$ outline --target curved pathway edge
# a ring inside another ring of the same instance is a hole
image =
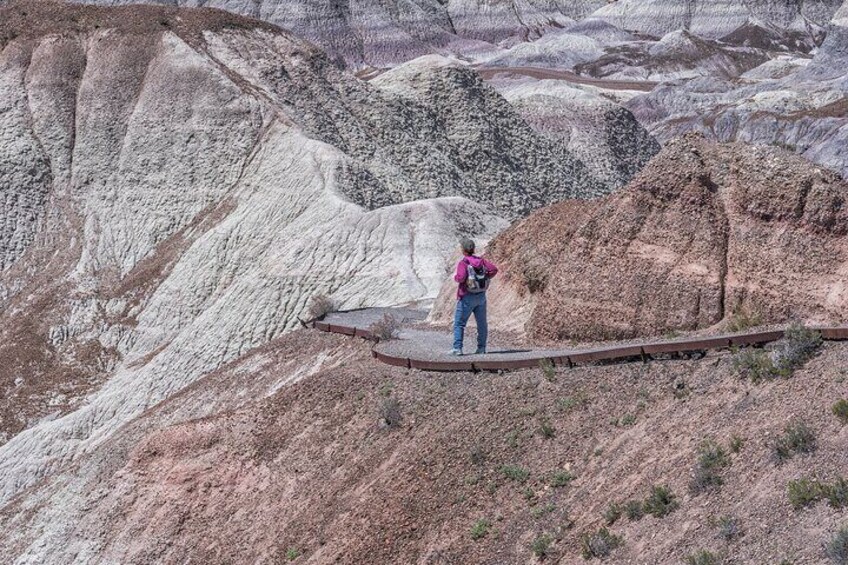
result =
[[[398,356],[380,351],[379,341],[369,329],[350,325],[314,320],[302,324],[320,331],[360,338],[376,342],[371,352],[377,360],[388,365],[431,371],[463,372],[504,371],[539,367],[541,363],[548,363],[556,367],[570,367],[601,362],[640,360],[646,362],[656,355],[692,354],[700,352],[748,346],[760,346],[782,339],[785,330],[756,331],[705,337],[665,341],[651,341],[595,348],[587,348],[553,354],[548,350],[541,350],[521,359],[504,360],[475,358],[466,360],[460,357],[455,360],[441,360],[421,359],[410,356]],[[822,334],[822,340],[831,341],[848,340],[848,326],[811,327]]]

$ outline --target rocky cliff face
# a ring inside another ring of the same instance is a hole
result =
[[[400,303],[434,296],[449,268],[448,259],[460,234],[487,240],[507,225],[505,219],[565,197],[597,195],[612,188],[597,179],[560,143],[536,133],[502,97],[464,66],[424,65],[408,76],[400,72],[372,87],[339,70],[320,50],[272,26],[222,12],[151,7],[97,8],[39,2],[8,4],[0,10],[0,191],[3,210],[0,237],[0,358],[11,369],[2,375],[0,498],[6,498],[99,443],[124,422],[208,372],[294,327],[312,294],[330,293],[341,307]]]
[[[490,257],[504,266],[505,277],[491,290],[493,316],[514,327],[520,316],[529,336],[554,340],[573,339],[625,338],[712,327],[741,309],[759,313],[766,322],[796,317],[816,322],[839,322],[848,313],[848,300],[842,272],[848,253],[848,212],[843,201],[848,185],[835,174],[781,150],[733,144],[715,145],[694,134],[669,144],[624,190],[603,200],[560,204],[535,214],[501,234],[489,246]],[[513,305],[525,304],[519,312]]]

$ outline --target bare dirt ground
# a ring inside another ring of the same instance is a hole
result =
[[[702,360],[573,368],[546,378],[539,369],[506,374],[432,374],[381,365],[371,358],[367,342],[305,330],[283,337],[150,411],[92,456],[99,459],[99,477],[80,477],[92,464],[82,464],[76,478],[86,483],[84,511],[70,536],[98,540],[98,555],[123,562],[282,562],[295,555],[295,563],[530,563],[539,560],[530,546],[547,539],[545,562],[579,563],[581,534],[598,531],[610,504],[645,498],[652,485],[669,485],[680,507],[665,517],[621,518],[610,528],[625,544],[611,553],[607,563],[681,563],[691,552],[704,548],[726,557],[726,563],[780,563],[785,558],[796,565],[825,562],[822,545],[847,517],[823,502],[795,512],[787,500],[787,481],[808,476],[831,481],[848,467],[847,431],[829,411],[832,403],[844,394],[848,346],[832,343],[792,377],[754,385],[731,374],[729,354],[711,354]],[[688,491],[698,447],[706,438],[726,446],[730,464],[721,470],[723,485],[698,496]],[[817,449],[775,464],[772,443],[790,421],[804,421],[816,433]],[[252,389],[299,372],[298,382],[259,399]],[[727,515],[738,520],[741,533],[728,541],[710,524]],[[0,514],[0,524],[27,532],[15,503]],[[187,417],[202,398],[218,398],[217,405],[202,418]],[[575,478],[563,486],[553,487],[555,473],[567,471]],[[728,449],[732,436],[744,440],[737,454]]]

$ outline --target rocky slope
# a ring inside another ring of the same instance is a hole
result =
[[[443,54],[480,55],[497,50],[496,44],[508,44],[540,36],[546,30],[560,27],[583,17],[604,4],[603,0],[498,0],[494,1],[468,0],[416,0],[401,2],[335,2],[328,0],[261,0],[257,2],[243,2],[232,0],[213,0],[202,5],[256,18],[278,25],[324,48],[331,57],[356,69],[369,66],[380,68],[393,66],[420,56],[434,53]],[[90,3],[109,5],[136,3],[132,0],[96,0]],[[198,3],[190,0],[174,2],[162,0],[156,3],[194,7]]]
[[[318,49],[270,25],[217,11],[153,7],[97,8],[42,2],[15,2],[0,8],[0,191],[3,206],[0,239],[0,358],[9,369],[1,376],[0,498],[4,499],[104,441],[118,426],[210,371],[295,327],[312,294],[327,293],[342,307],[393,304],[434,297],[450,265],[448,259],[460,234],[485,241],[506,226],[506,220],[561,198],[609,191],[562,144],[536,133],[509,104],[467,67],[427,67],[410,77],[386,77],[377,89],[341,71]]]
[[[505,275],[492,291],[491,308],[510,327],[523,329],[533,338],[561,340],[570,339],[627,338],[712,327],[740,310],[759,313],[765,323],[797,317],[815,322],[841,322],[848,311],[843,269],[848,259],[848,214],[844,202],[848,184],[835,174],[782,150],[734,144],[718,145],[691,134],[666,146],[623,190],[602,200],[559,204],[534,214],[497,237],[489,247],[490,258],[503,267]],[[448,290],[443,291],[441,311],[445,315],[452,305]]]
[[[835,15],[828,29],[828,36],[813,58],[786,55],[773,59],[737,78],[727,78],[711,75],[685,82],[660,85],[650,93],[634,97],[625,105],[662,143],[689,131],[697,131],[720,141],[737,141],[788,148],[813,161],[844,174],[848,174],[848,154],[844,150],[848,137],[848,114],[845,110],[848,96],[848,3]]]
[[[560,371],[547,380],[538,369],[503,375],[425,374],[375,363],[365,342],[302,330],[287,335],[212,374],[140,416],[62,472],[47,478],[0,510],[0,555],[5,562],[33,563],[58,562],[206,563],[307,561],[311,563],[534,563],[534,548],[547,554],[543,562],[580,563],[580,536],[598,531],[611,504],[646,498],[653,485],[668,485],[679,506],[665,517],[619,518],[609,529],[624,539],[604,563],[679,563],[702,548],[733,557],[733,563],[826,563],[823,546],[845,520],[845,512],[822,502],[795,511],[787,498],[787,482],[808,476],[832,483],[846,469],[846,429],[830,412],[830,405],[844,393],[845,345],[833,344],[791,378],[752,384],[734,374],[727,354],[713,354],[702,360],[587,367]],[[700,493],[689,491],[700,445],[708,438],[721,444],[728,464],[720,469],[721,485]],[[772,446],[789,422],[803,422],[815,434],[817,449],[776,465]],[[736,529],[728,534],[721,528],[721,518],[735,519]],[[396,406],[391,428],[382,419],[391,406]],[[737,454],[730,451],[731,438],[738,437]]]
[[[508,80],[492,81],[493,85],[513,106],[520,115],[537,131],[550,138],[561,140],[571,152],[583,162],[595,178],[610,186],[618,188],[625,185],[660,149],[660,145],[639,123],[630,112],[593,87],[572,85],[561,80]]]

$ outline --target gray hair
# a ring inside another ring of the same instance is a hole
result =
[[[463,251],[470,254],[473,254],[475,250],[475,245],[474,241],[468,238],[463,238],[460,242]]]

